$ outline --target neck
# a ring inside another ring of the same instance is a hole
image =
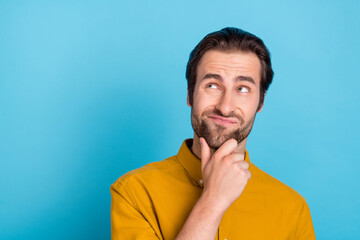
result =
[[[194,132],[193,141],[193,143],[191,149],[192,152],[200,159],[201,159],[201,148],[199,138]],[[238,153],[245,154],[245,153],[247,138],[242,141],[243,142],[238,143],[238,145],[234,152],[234,153]],[[211,156],[213,155],[216,150],[217,149],[210,148],[211,152]]]

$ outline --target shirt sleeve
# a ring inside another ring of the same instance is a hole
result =
[[[135,207],[135,204],[131,196],[120,182],[116,182],[111,186],[110,190],[112,198],[111,207],[111,230],[112,240],[124,239],[143,240],[158,240],[160,239],[157,235],[154,230],[149,223],[144,217],[140,211]]]
[[[304,204],[299,220],[299,223],[297,229],[296,240],[314,240],[316,239],[312,221],[310,210],[307,203],[305,201]]]

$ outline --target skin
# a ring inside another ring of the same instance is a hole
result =
[[[192,152],[201,159],[201,164],[204,187],[202,194],[178,235],[176,240],[185,239],[214,239],[223,214],[242,193],[251,175],[248,169],[249,165],[244,159],[247,135],[242,139],[234,139],[232,133],[239,131],[250,131],[257,112],[262,111],[262,106],[258,109],[260,97],[260,72],[261,66],[258,57],[253,53],[247,53],[238,51],[232,52],[225,52],[210,50],[204,54],[198,66],[196,84],[195,83],[193,105],[188,104],[192,109],[192,119],[195,115],[199,121],[207,125],[209,132],[206,139],[198,135],[193,123],[194,133]]]

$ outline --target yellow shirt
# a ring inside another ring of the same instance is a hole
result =
[[[201,162],[190,150],[187,145],[191,146],[191,140],[185,140],[177,155],[159,162],[151,163],[141,168],[132,171],[119,178],[111,187],[112,200],[111,211],[111,219],[112,239],[164,239],[169,240],[174,239],[182,227],[193,207],[202,193],[202,183]],[[251,163],[247,151],[245,159],[250,165],[251,177],[241,195],[227,210],[223,216],[215,239],[244,239],[249,240],[254,239],[258,240],[269,239],[279,240],[286,239],[303,239],[310,240],[315,238],[310,212],[305,199],[294,190],[267,174]]]

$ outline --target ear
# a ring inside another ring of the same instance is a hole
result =
[[[189,91],[187,91],[187,105],[190,107],[192,107],[189,100]]]
[[[257,111],[257,113],[261,112],[263,108],[264,103],[266,94],[266,93],[265,91],[262,102],[260,103],[259,104]]]

